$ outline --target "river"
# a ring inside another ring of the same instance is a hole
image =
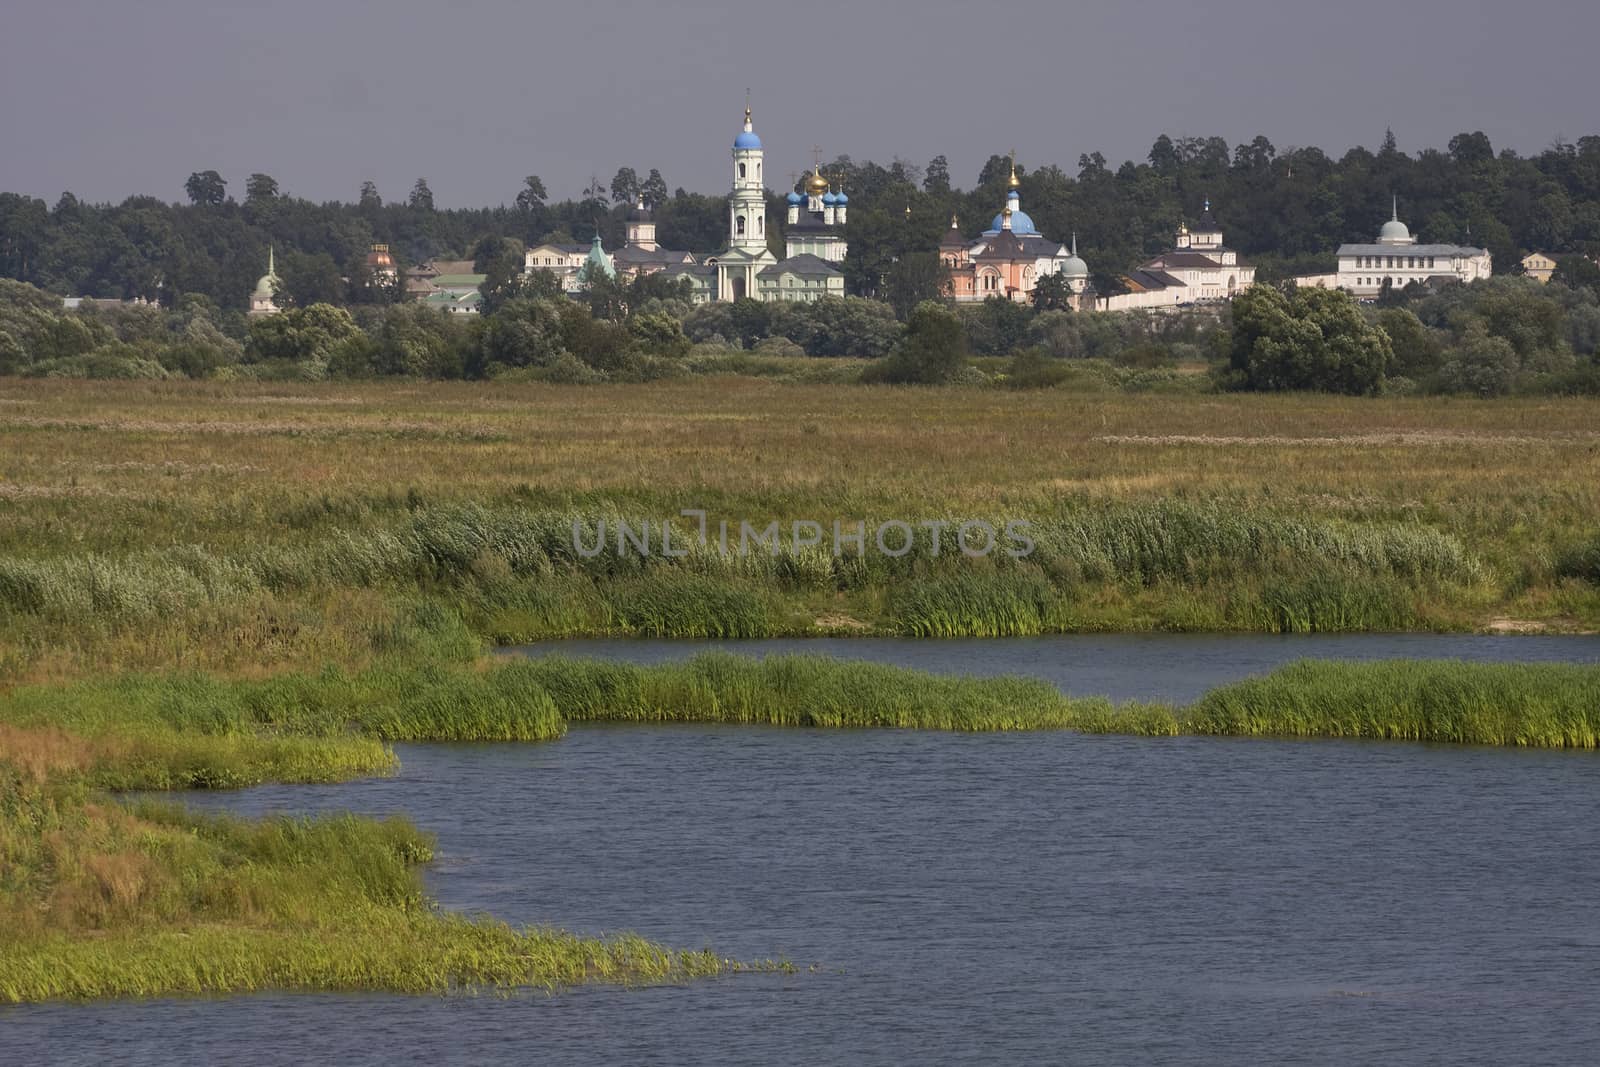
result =
[[[534,745],[403,745],[398,776],[326,786],[276,786],[187,797],[195,805],[250,814],[336,810],[405,814],[441,838],[428,887],[445,907],[588,932],[624,930],[749,960],[779,955],[811,970],[642,989],[593,988],[516,996],[268,995],[0,1008],[0,1061],[11,1063],[763,1063],[1348,1063],[1571,1064],[1590,1061],[1600,1035],[1599,789],[1595,754],[1397,743],[809,730],[698,726],[577,726],[564,741]],[[1600,638],[1440,637],[1264,638],[1256,637],[1078,637],[1007,641],[717,642],[752,653],[803,648],[947,671],[1033,673],[1082,694],[1186,700],[1211,685],[1305,655],[1600,661]],[[562,651],[648,660],[695,652],[694,642],[566,642]]]

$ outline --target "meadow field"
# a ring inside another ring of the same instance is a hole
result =
[[[559,741],[571,723],[708,721],[805,727],[1018,730],[1357,738],[1595,749],[1600,730],[1595,667],[1306,663],[1213,691],[1191,705],[1115,704],[1024,679],[950,678],[808,656],[751,661],[715,655],[658,667],[487,657],[491,644],[594,633],[700,637],[889,633],[932,638],[1089,630],[1595,630],[1600,617],[1600,407],[1594,400],[1383,398],[890,388],[730,377],[628,385],[0,381],[0,1001],[269,988],[434,990],[682,980],[763,967],[625,937],[597,940],[440,913],[426,898],[418,871],[433,843],[409,823],[346,817],[248,822],[109,797],[112,790],[233,788],[267,781],[323,782],[390,772],[395,741]],[[693,544],[682,557],[577,550],[572,524],[665,519],[703,509],[711,523],[907,522],[917,537],[904,556],[787,546],[743,554]],[[1025,556],[961,554],[955,524],[1026,522],[1035,548]]]
[[[479,636],[502,643],[583,634],[726,636],[880,633],[981,636],[1060,631],[1594,630],[1600,618],[1600,406],[1590,399],[1467,399],[986,391],[791,384],[732,377],[605,387],[440,383],[251,384],[9,381],[0,386],[0,679],[19,680],[165,665],[256,671],[313,660],[358,665],[425,600],[460,613]],[[685,559],[574,553],[572,522],[658,521],[703,508],[711,523],[886,522],[1028,521],[1038,545],[1029,557],[962,558],[946,529],[942,554],[925,529],[906,557],[819,548],[743,554],[695,550]]]

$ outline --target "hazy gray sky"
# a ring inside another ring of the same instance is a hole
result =
[[[1534,152],[1558,137],[1600,132],[1593,55],[1600,19],[1597,0],[1336,0],[1316,6],[1284,0],[853,0],[801,0],[780,4],[719,0],[569,0],[560,4],[510,0],[140,0],[52,0],[14,5],[0,25],[0,190],[111,201],[139,192],[177,200],[191,170],[217,168],[238,197],[250,171],[270,172],[285,191],[314,199],[354,199],[362,180],[373,179],[386,199],[402,199],[417,176],[426,176],[441,207],[508,203],[528,173],[540,174],[554,197],[575,194],[592,172],[608,180],[620,165],[660,168],[670,188],[722,191],[748,85],[773,178],[808,164],[811,147],[882,161],[948,156],[956,183],[969,186],[986,156],[1015,147],[1027,167],[1055,161],[1072,172],[1081,151],[1142,160],[1157,135],[1221,135],[1233,143],[1263,133],[1279,147],[1315,144],[1335,155],[1358,143],[1375,148],[1389,125],[1406,151],[1444,144],[1455,131],[1483,129],[1496,146]]]

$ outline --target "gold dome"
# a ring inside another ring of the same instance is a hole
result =
[[[829,182],[818,172],[814,171],[804,184],[808,194],[819,197],[829,190]]]

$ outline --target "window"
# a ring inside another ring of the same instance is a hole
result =
[[[742,162],[738,166],[739,178],[744,179],[746,176],[746,164]]]
[[[736,234],[743,236],[746,232],[746,217],[740,214],[736,219]]]
[[[1435,265],[1435,257],[1429,256],[1427,259],[1427,266],[1429,269],[1433,269]]]

